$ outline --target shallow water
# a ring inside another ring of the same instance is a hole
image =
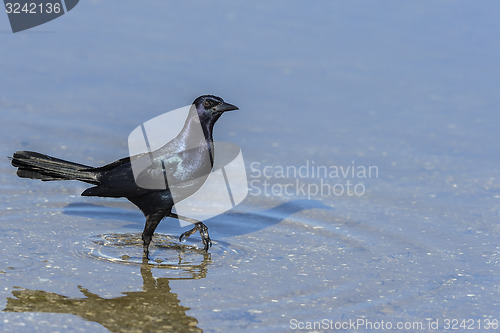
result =
[[[205,221],[214,244],[207,255],[197,234],[180,244],[176,238],[187,229],[171,218],[160,223],[148,263],[142,263],[140,237],[145,217],[125,200],[79,197],[87,185],[76,182],[40,182],[17,178],[7,159],[0,160],[0,309],[0,331],[83,331],[106,332],[174,331],[235,332],[286,332],[321,321],[320,331],[360,319],[357,331],[375,331],[383,323],[410,325],[408,331],[442,331],[455,319],[477,332],[500,321],[500,238],[499,217],[500,199],[498,89],[498,3],[478,8],[466,2],[441,2],[429,5],[388,1],[376,5],[321,2],[312,7],[300,2],[175,4],[152,0],[147,6],[128,1],[82,1],[71,12],[54,21],[24,33],[10,34],[6,16],[1,19],[0,73],[1,153],[5,158],[17,150],[33,150],[91,165],[101,165],[127,155],[127,137],[134,128],[155,116],[190,103],[198,94],[217,94],[240,107],[240,111],[224,115],[215,126],[215,139],[238,144],[244,156],[250,193],[236,208]],[[355,331],[351,325],[339,330]]]

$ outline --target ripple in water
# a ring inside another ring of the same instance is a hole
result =
[[[35,262],[34,260],[22,255],[18,256],[9,256],[2,258],[2,263],[0,266],[0,274],[6,274],[13,271],[27,271],[32,270],[41,265]]]
[[[166,269],[168,272],[166,277],[174,279],[196,279],[205,277],[208,266],[213,264],[212,258],[216,257],[218,262],[240,257],[244,252],[239,249],[235,249],[226,242],[212,240],[213,245],[207,254],[201,246],[201,241],[195,237],[191,237],[183,243],[179,242],[177,237],[161,234],[155,234],[152,242],[150,246],[150,260],[146,263],[153,267]],[[84,244],[84,249],[77,252],[81,255],[95,259],[116,263],[136,265],[144,265],[142,254],[142,241],[140,233],[128,233],[124,234],[103,234],[90,236]]]

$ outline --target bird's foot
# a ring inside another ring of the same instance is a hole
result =
[[[209,236],[208,229],[202,222],[197,222],[196,224],[195,222],[195,227],[188,231],[183,233],[179,238],[179,242],[183,240],[183,238],[187,238],[197,231],[199,231],[202,241],[204,245],[204,249],[207,253],[210,246],[211,247],[212,246],[212,242]]]

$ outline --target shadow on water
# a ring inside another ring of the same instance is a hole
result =
[[[137,209],[134,210],[130,209],[121,208],[106,206],[98,205],[90,203],[82,202],[76,202],[68,205],[64,208],[63,213],[67,215],[76,216],[99,219],[107,219],[122,220],[131,222],[135,222],[134,225],[144,224],[145,218],[143,214]]]
[[[241,212],[235,211],[238,209],[246,209],[246,200],[234,209],[204,221],[207,226],[229,236],[233,236],[242,235],[258,231],[279,223],[288,217],[304,210],[317,209],[333,210],[332,206],[328,206],[317,200],[303,200],[291,200],[280,204],[272,208],[261,210],[256,210]],[[140,212],[136,212],[126,209],[79,202],[70,204],[64,208],[64,214],[100,219],[119,219],[129,221],[134,223],[124,227],[135,228],[140,227],[140,231],[144,225],[144,217]],[[167,222],[168,218],[163,223]]]
[[[280,204],[272,208],[263,210],[259,210],[248,212],[239,212],[229,211],[223,214],[205,221],[206,225],[218,229],[216,230],[229,236],[236,236],[256,232],[274,225],[278,224],[292,215],[300,212],[304,210],[318,209],[333,210],[333,208],[324,204],[320,201],[316,200],[307,200],[291,200]]]
[[[144,262],[140,269],[143,281],[143,290],[136,292],[124,292],[123,296],[112,298],[104,298],[87,290],[83,287],[78,286],[84,297],[80,298],[69,298],[63,295],[37,290],[21,289],[12,291],[14,298],[8,297],[6,308],[2,311],[11,312],[28,312],[63,313],[76,315],[86,320],[96,322],[113,332],[203,332],[197,326],[198,322],[196,318],[187,315],[186,312],[189,308],[180,304],[177,294],[171,292],[168,278],[154,278],[151,271],[154,266]]]
[[[316,200],[292,200],[278,205],[269,209],[254,209],[249,204],[241,205],[230,211],[204,221],[214,233],[212,239],[214,245],[209,252],[217,258],[216,265],[225,265],[229,261],[245,256],[245,246],[240,244],[228,242],[226,237],[238,236],[253,233],[278,224],[293,215],[302,211],[314,209],[329,210],[334,209]],[[151,257],[157,266],[168,270],[168,278],[177,277],[187,277],[185,269],[199,263],[200,254],[205,253],[198,238],[194,235],[181,244],[178,240],[178,236],[184,231],[175,223],[167,225],[168,220],[162,224],[168,227],[169,236],[157,231],[153,239]],[[137,230],[132,233],[109,233],[90,236],[80,243],[83,246],[75,251],[80,255],[99,260],[103,260],[125,264],[142,264],[142,242],[141,237],[142,221],[123,227]],[[127,209],[101,206],[93,204],[75,203],[66,207],[64,213],[70,215],[76,215],[99,219],[111,219],[124,217],[130,221],[136,221],[139,215]]]

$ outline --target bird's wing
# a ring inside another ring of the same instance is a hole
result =
[[[207,161],[199,151],[192,150],[173,153],[151,154],[143,154],[125,158],[96,169],[94,171],[101,171],[100,181],[99,185],[85,190],[81,195],[86,196],[117,197],[136,197],[157,191],[164,191],[170,188],[180,189],[187,188],[191,188],[199,182],[203,183],[211,168],[210,160]]]
[[[81,196],[119,197],[134,197],[144,195],[150,193],[151,189],[138,186],[135,179],[131,161],[131,157],[126,157],[101,167],[93,169],[100,172],[99,183],[97,186],[86,189]],[[132,156],[132,159],[137,160],[141,158],[144,159],[142,155],[146,156],[147,154]]]

